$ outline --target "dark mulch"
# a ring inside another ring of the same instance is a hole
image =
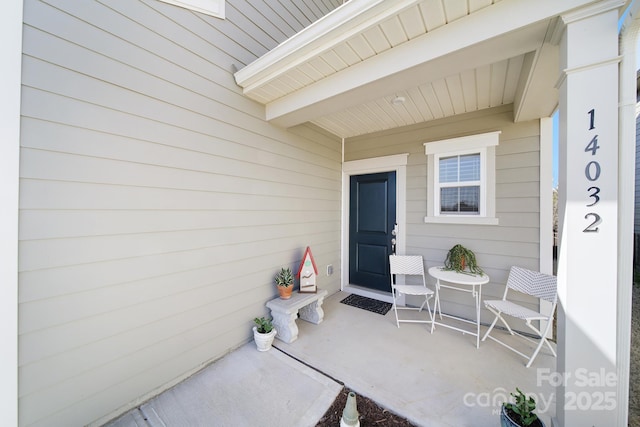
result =
[[[356,404],[359,415],[360,426],[363,427],[417,427],[405,419],[383,408],[371,400],[356,393]],[[315,427],[334,427],[339,426],[343,411],[345,407],[348,395],[351,390],[343,388],[332,405],[318,422]]]

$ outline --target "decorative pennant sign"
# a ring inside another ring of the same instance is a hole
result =
[[[299,293],[317,293],[316,279],[318,272],[316,265],[309,247],[308,246],[301,261],[297,275],[300,281],[300,286]]]

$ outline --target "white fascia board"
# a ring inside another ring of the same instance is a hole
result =
[[[625,5],[626,0],[603,0],[599,2],[594,2],[590,7],[567,13],[562,18],[565,23],[573,22],[595,15],[593,14],[603,13],[610,10],[615,9],[619,9]]]
[[[247,92],[266,84],[283,73],[330,49],[354,36],[363,32],[382,21],[399,13],[403,10],[420,2],[422,0],[351,0],[332,11],[298,33],[283,42],[272,50],[233,74],[237,84]]]
[[[541,117],[550,117],[558,106],[558,92],[555,83],[558,79],[560,66],[559,63],[559,46],[548,43],[544,43],[542,47],[535,52],[532,52],[524,62],[528,65],[528,70],[523,70],[522,74],[524,81],[518,85],[518,90],[514,104],[514,122],[519,122],[531,120]],[[551,89],[547,86],[549,81],[555,82]]]
[[[559,45],[564,26],[562,19],[558,17],[550,22],[544,42],[540,48],[526,56],[514,102],[514,122],[533,120],[542,117],[550,117],[557,108],[559,100],[559,94],[555,83],[551,89],[548,83],[558,79],[560,67],[560,49]]]
[[[437,29],[337,73],[322,80],[268,104],[266,110],[266,118],[284,127],[295,125],[326,114],[326,108],[320,108],[315,112],[304,113],[298,110],[305,108],[331,97],[346,93],[353,90],[373,83],[443,57],[480,44],[485,41],[507,36],[512,32],[529,27],[591,2],[586,0],[568,0],[560,2],[556,0],[541,0],[534,2],[526,0],[500,2]],[[528,40],[524,39],[514,44],[522,53],[540,48],[542,41],[535,40],[534,46],[523,47]],[[363,100],[355,96],[349,96],[349,104],[357,104]],[[504,56],[501,49],[491,49],[489,54]],[[389,93],[395,89],[385,83]],[[478,54],[477,61],[487,61]],[[406,82],[407,78],[398,78]],[[465,69],[473,68],[470,64]],[[345,107],[343,100],[339,102]],[[317,114],[323,110],[325,114]]]

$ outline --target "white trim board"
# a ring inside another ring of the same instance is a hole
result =
[[[539,250],[539,271],[546,274],[553,274],[553,256],[552,252],[553,244],[553,175],[552,166],[553,122],[553,118],[542,118],[540,121],[540,188],[539,201],[540,205]],[[546,313],[551,309],[552,304],[544,299],[540,299],[540,311]],[[546,337],[551,338],[553,334],[552,327]],[[540,326],[541,330],[546,326],[542,323]]]
[[[4,349],[0,353],[0,376],[3,380],[0,389],[0,405],[5,426],[18,425],[18,225],[19,203],[19,160],[20,138],[22,34],[23,28],[23,1],[19,0],[5,4],[0,20],[0,32],[4,41],[0,49],[0,58],[2,58],[2,78],[0,82],[2,97],[0,104],[0,126],[3,143],[0,147],[0,199],[4,200],[0,207],[0,282],[2,286],[0,292],[0,340]]]

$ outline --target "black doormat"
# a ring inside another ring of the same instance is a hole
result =
[[[365,297],[353,294],[352,294],[341,300],[341,303],[376,313],[384,315],[392,308],[392,304],[387,302],[380,301]]]

